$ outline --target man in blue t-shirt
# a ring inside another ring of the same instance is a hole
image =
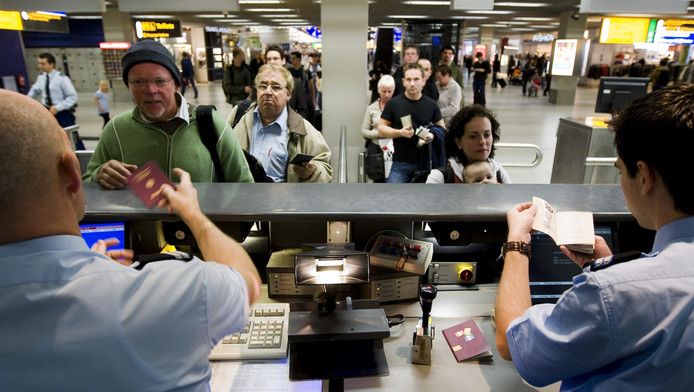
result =
[[[421,139],[415,135],[415,131],[421,126],[427,126],[431,124],[444,128],[444,122],[439,108],[436,101],[422,94],[422,90],[425,84],[424,71],[420,65],[415,63],[408,63],[402,66],[404,71],[403,84],[405,92],[391,99],[384,107],[378,127],[378,138],[392,138],[395,150],[390,174],[387,180],[388,183],[401,183],[410,182],[413,178],[424,153],[423,144],[432,142],[433,133],[425,139]]]

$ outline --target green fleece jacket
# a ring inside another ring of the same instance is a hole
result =
[[[320,132],[315,129],[312,125],[292,109],[287,107],[288,111],[287,128],[288,126],[289,138],[287,148],[289,162],[298,154],[312,155],[314,158],[310,161],[315,165],[316,169],[308,179],[302,180],[298,176],[293,170],[287,169],[287,182],[292,183],[304,182],[307,183],[329,183],[332,178],[332,168],[330,164],[331,152],[329,147]],[[243,149],[248,151],[250,143],[253,126],[253,116],[254,106],[252,106],[240,120],[233,131],[236,138]],[[232,112],[228,121],[233,120],[235,112]]]
[[[149,161],[155,161],[169,177],[176,181],[172,176],[172,169],[178,167],[190,173],[192,182],[217,182],[213,165],[209,152],[200,139],[193,105],[188,105],[190,123],[181,121],[182,125],[170,133],[142,120],[137,108],[120,114],[112,119],[104,129],[83,178],[84,182],[96,182],[98,173],[102,165],[112,159],[122,162],[140,166]],[[217,148],[224,174],[225,182],[253,182],[253,178],[241,148],[232,134],[232,128],[214,111],[213,119],[218,136]]]

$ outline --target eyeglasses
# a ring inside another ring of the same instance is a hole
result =
[[[258,83],[257,88],[258,92],[263,92],[267,90],[268,88],[274,93],[278,93],[285,89],[287,85],[282,85],[278,83],[265,83],[263,82],[259,84]]]
[[[150,83],[155,85],[156,87],[161,88],[165,87],[168,83],[172,81],[172,79],[156,79],[152,80],[132,80],[128,82],[129,84],[136,88],[144,88],[144,87],[149,85]]]

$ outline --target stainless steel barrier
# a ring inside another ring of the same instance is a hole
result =
[[[362,151],[358,153],[358,161],[357,159],[358,164],[357,181],[359,183],[366,183],[367,181],[365,171],[365,161],[366,153]]]
[[[538,146],[534,144],[526,143],[496,143],[495,146],[497,149],[526,149],[530,150],[535,153],[535,157],[530,163],[516,162],[499,162],[502,166],[507,167],[536,167],[541,163],[543,156],[542,152]]]
[[[603,166],[614,166],[617,159],[616,157],[587,157],[585,160],[585,167],[592,167],[591,171],[591,175],[590,184],[595,184],[597,177],[597,168]]]
[[[80,127],[77,123],[76,125],[70,126],[63,128],[67,135],[70,141],[73,150],[76,150],[79,142],[80,141],[79,132],[78,132]]]
[[[337,172],[337,183],[347,183],[348,176],[347,175],[347,166],[346,149],[347,143],[346,139],[347,129],[345,125],[341,126],[340,137]]]
[[[84,175],[87,169],[87,166],[92,157],[95,151],[91,150],[77,150],[79,151],[75,151],[75,153],[79,161],[81,170],[81,174]]]

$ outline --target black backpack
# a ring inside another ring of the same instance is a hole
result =
[[[214,105],[199,105],[196,109],[196,115],[198,131],[203,143],[208,150],[214,165],[216,177],[218,182],[223,182],[225,178],[218,153],[216,148],[217,140],[217,135],[214,126],[212,111],[217,109]],[[252,175],[256,183],[263,182],[274,182],[271,178],[267,176],[262,164],[252,155],[245,150],[243,150],[244,155]]]

